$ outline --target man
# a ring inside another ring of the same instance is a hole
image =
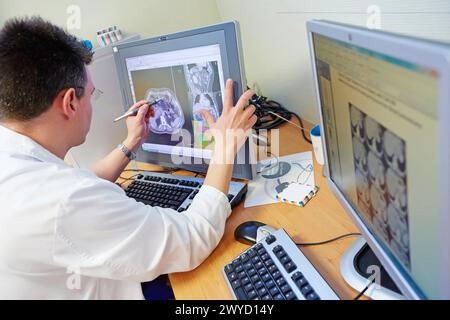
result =
[[[223,114],[217,121],[206,111],[202,112],[216,141],[215,152],[203,187],[187,212],[183,215],[169,209],[153,208],[127,198],[123,190],[113,183],[129,162],[126,150],[137,151],[149,133],[148,122],[153,113],[143,100],[131,108],[140,108],[138,115],[127,120],[128,136],[123,143],[125,152],[118,149],[93,166],[91,171],[75,169],[67,165],[63,160],[70,149],[83,143],[89,130],[92,115],[91,96],[96,90],[86,66],[91,62],[91,53],[74,38],[59,28],[39,18],[27,18],[8,21],[0,32],[0,294],[0,298],[9,299],[143,299],[140,282],[151,281],[160,275],[194,269],[211,253],[222,237],[226,220],[231,211],[227,196],[233,166],[231,161],[245,142],[256,120],[254,107],[245,108],[253,92],[246,92],[234,108],[232,98],[232,81],[228,81]]]

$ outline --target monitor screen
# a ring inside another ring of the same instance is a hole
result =
[[[199,158],[210,159],[212,154],[211,145],[203,134],[208,127],[200,113],[201,109],[208,110],[216,120],[222,112],[224,93],[224,78],[221,54],[219,45],[206,46],[126,58],[126,63],[134,103],[141,100],[154,101],[161,101],[154,106],[155,117],[150,120],[150,129],[151,133],[143,146],[144,151],[171,154],[175,153],[180,155]],[[186,130],[188,134],[182,135],[180,130]],[[178,139],[181,135],[184,139]]]
[[[437,118],[439,73],[412,63],[313,33],[313,40],[325,136],[330,178],[388,256],[407,279],[414,283],[429,297],[439,297],[438,224],[438,151],[437,147],[438,123]]]
[[[224,100],[226,79],[234,80],[233,100],[236,102],[246,89],[246,84],[240,37],[239,24],[234,21],[219,24],[157,37],[121,44],[113,48],[118,78],[122,90],[123,106],[125,110],[138,101],[146,99],[151,102],[159,101],[154,107],[156,115],[149,122],[150,134],[137,155],[139,162],[151,163],[173,168],[179,168],[202,173],[208,170],[209,161],[212,157],[213,142],[207,132],[209,128],[199,111],[203,109],[208,111],[217,119],[222,113]],[[252,163],[251,145],[248,141],[245,146],[239,151],[233,171],[233,177],[250,180],[255,174],[255,164]]]

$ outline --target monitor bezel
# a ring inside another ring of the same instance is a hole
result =
[[[227,56],[221,59],[226,59],[229,67],[230,75],[235,84],[234,89],[234,102],[238,101],[239,97],[247,90],[247,85],[243,60],[244,62],[239,22],[235,21],[228,21],[226,22],[170,34],[163,35],[117,45],[113,49],[117,72],[121,89],[123,107],[125,112],[130,107],[132,102],[129,96],[129,84],[125,57],[121,54],[124,50],[135,47],[156,44],[167,41],[174,41],[189,37],[202,36],[209,33],[213,33],[220,31],[224,31],[226,50]],[[209,166],[206,164],[199,165],[194,163],[200,159],[193,157],[187,157],[191,164],[174,164],[171,159],[171,155],[159,153],[152,153],[144,151],[141,148],[138,152],[137,161],[143,162],[200,173],[206,173]],[[235,164],[233,172],[233,178],[248,180],[252,180],[256,174],[256,166],[253,162],[253,157],[252,152],[254,152],[249,139],[238,153],[237,159],[244,159],[243,163]],[[186,47],[172,49],[175,51]]]
[[[449,143],[450,129],[449,121],[450,117],[450,65],[450,47],[445,44],[380,31],[376,31],[329,21],[314,20],[307,22],[308,39],[320,119],[323,143],[326,147],[326,137],[324,133],[324,126],[317,72],[313,34],[318,34],[349,44],[371,50],[426,67],[440,72],[438,104],[439,162],[439,223],[439,243],[450,244],[450,216],[447,211],[450,206],[450,168],[447,163],[450,158],[450,147]],[[380,260],[386,270],[406,297],[412,299],[422,299],[427,297],[419,287],[410,277],[406,277],[402,271],[383,249],[381,245],[368,229],[363,221],[347,200],[344,195],[330,177],[329,172],[327,148],[324,146],[325,162],[325,170],[328,183],[332,191],[353,221],[360,230],[371,248]],[[442,245],[439,249],[440,292],[441,298],[450,299],[450,274],[448,270],[450,263],[450,258],[448,252],[448,246]]]

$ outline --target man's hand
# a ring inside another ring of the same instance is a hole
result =
[[[136,152],[147,138],[149,133],[149,119],[154,116],[154,109],[149,107],[148,102],[144,101],[140,101],[131,107],[129,111],[133,111],[139,109],[137,116],[131,116],[127,118],[128,135],[126,139],[123,143],[129,150]],[[108,181],[115,182],[128,164],[130,160],[126,157],[122,151],[117,148],[116,147],[108,156],[92,165],[91,170],[99,177]]]
[[[128,135],[126,140],[124,141],[124,145],[129,149],[135,152],[140,148],[143,142],[147,139],[149,132],[149,122],[150,118],[154,116],[154,110],[149,106],[147,101],[140,101],[131,107],[129,111],[139,110],[137,115],[128,117],[126,121],[128,131]]]
[[[251,90],[244,93],[235,107],[233,107],[233,80],[228,80],[226,86],[226,92],[224,108],[222,116],[216,121],[208,111],[202,110],[201,112],[210,127],[210,131],[215,140],[215,151],[204,184],[213,187],[227,195],[229,190],[229,185],[232,176],[234,160],[238,152],[247,140],[252,128],[258,120],[254,114],[256,109],[253,105],[245,109],[249,101],[254,94]]]
[[[214,138],[215,142],[215,154],[214,161],[218,161],[224,164],[233,164],[237,154],[248,138],[254,125],[256,124],[258,118],[254,114],[256,110],[255,106],[251,105],[247,107],[249,101],[255,93],[249,90],[243,94],[235,107],[233,107],[233,80],[228,80],[226,84],[226,93],[224,106],[222,115],[216,122],[209,111],[201,110],[201,113],[210,128],[210,132]]]

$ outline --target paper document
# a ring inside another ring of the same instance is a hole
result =
[[[274,160],[270,162],[263,161],[257,166],[263,168],[254,180],[249,183],[245,204],[245,208],[257,206],[278,203],[277,195],[282,192],[292,183],[296,183],[307,186],[315,187],[314,170],[312,152],[306,152],[280,157],[278,162]]]

